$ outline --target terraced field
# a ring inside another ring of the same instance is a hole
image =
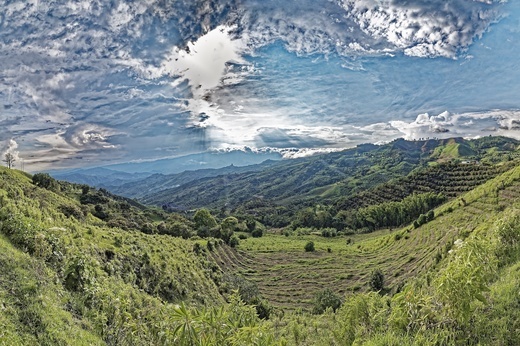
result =
[[[449,163],[427,168],[413,173],[405,177],[383,184],[350,197],[342,199],[337,202],[335,208],[338,210],[351,209],[355,209],[390,201],[398,201],[414,193],[423,193],[430,192],[441,193],[450,198],[458,196],[513,168],[519,162],[515,161],[510,161],[499,165],[485,165],[472,163],[468,164]]]
[[[410,277],[420,275],[436,264],[436,257],[444,255],[456,239],[464,238],[478,226],[486,225],[492,227],[495,218],[504,207],[520,202],[520,169],[518,167],[459,197],[436,209],[434,220],[416,229],[409,226],[398,230],[382,230],[371,234],[325,238],[317,235],[287,236],[272,232],[261,238],[250,238],[242,240],[237,250],[223,245],[210,254],[223,271],[239,273],[257,284],[262,295],[270,301],[274,306],[288,310],[300,308],[310,308],[312,299],[316,292],[329,288],[341,295],[349,292],[368,289],[369,276],[374,269],[379,269],[384,273],[386,287],[395,290],[398,285]],[[309,241],[314,241],[316,252],[304,252],[304,246]]]

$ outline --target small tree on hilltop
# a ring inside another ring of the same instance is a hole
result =
[[[14,163],[16,160],[13,154],[11,153],[6,153],[3,160],[6,164],[9,169],[13,168],[14,167]]]

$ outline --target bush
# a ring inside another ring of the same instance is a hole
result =
[[[247,219],[245,222],[246,226],[249,231],[249,232],[253,232],[256,228],[256,221],[253,219]]]
[[[328,288],[323,291],[317,293],[314,299],[314,305],[312,311],[313,314],[322,314],[327,308],[331,308],[335,312],[341,305],[341,299],[333,292]]]
[[[305,245],[305,248],[304,248],[306,252],[313,252],[315,251],[315,247],[314,242],[310,241]]]
[[[85,215],[83,211],[78,206],[72,205],[60,205],[59,209],[65,216],[70,217],[68,218],[73,217],[78,220],[84,220]]]
[[[258,301],[254,303],[257,315],[260,319],[265,319],[265,320],[269,319],[270,315],[273,310],[273,308],[266,299],[259,299]]]
[[[56,180],[53,178],[47,173],[38,173],[34,175],[33,176],[32,181],[34,185],[53,191],[59,191],[59,186]]]
[[[205,227],[209,229],[213,228],[213,227],[217,226],[217,223],[215,219],[210,213],[207,209],[199,209],[195,214],[193,217],[193,221],[195,222],[195,227],[198,229]]]
[[[86,287],[90,285],[96,281],[97,271],[96,269],[97,265],[94,261],[86,256],[81,255],[74,258],[70,261],[66,270],[64,274],[64,287],[70,291],[83,291]]]
[[[238,244],[239,246],[239,240],[236,236],[232,236],[229,241],[229,245],[233,248],[237,246]]]
[[[203,252],[203,248],[202,247],[199,243],[195,243],[193,246],[193,252],[197,254],[201,254],[199,253]]]
[[[248,238],[247,235],[243,234],[241,234],[237,237],[241,240],[244,240]]]
[[[370,277],[369,285],[372,291],[382,291],[384,288],[384,276],[380,269],[379,271],[379,269],[373,271]]]
[[[263,236],[263,232],[262,229],[258,228],[254,229],[251,233],[252,237],[257,238],[258,238]]]
[[[322,228],[321,235],[324,237],[335,237],[337,234],[337,230],[333,228],[324,228],[323,230]]]

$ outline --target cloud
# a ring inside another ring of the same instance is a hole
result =
[[[227,84],[237,83],[241,80],[237,75],[229,75],[231,71],[230,64],[244,64],[241,54],[244,48],[242,41],[233,39],[230,33],[234,27],[219,26],[200,37],[196,42],[190,42],[184,49],[174,46],[168,56],[161,64],[162,73],[176,79],[174,88],[184,82],[188,83],[191,93],[191,98],[186,106],[193,116],[197,117],[197,122],[202,114],[202,120],[213,115],[218,107],[212,107],[210,100],[211,91],[222,85],[226,77]],[[199,126],[208,126],[204,121],[200,121]]]
[[[0,4],[2,15],[2,34],[0,38],[0,105],[6,110],[0,114],[0,124],[5,125],[0,140],[21,135],[26,142],[20,150],[33,153],[34,149],[29,142],[51,148],[59,144],[71,151],[67,156],[82,155],[88,146],[78,144],[90,143],[90,150],[112,147],[120,143],[110,143],[117,138],[110,135],[103,140],[94,132],[77,133],[75,138],[68,136],[73,128],[95,126],[117,133],[125,132],[135,138],[147,131],[153,132],[149,125],[166,116],[174,117],[169,122],[180,128],[184,128],[189,119],[179,120],[183,110],[171,110],[179,99],[188,97],[185,91],[167,84],[170,80],[161,68],[161,63],[173,45],[183,47],[216,25],[209,21],[225,22],[234,0],[206,1],[177,0],[164,2],[159,0],[133,1],[72,1],[66,0],[32,1],[16,0]],[[65,136],[64,143],[43,143],[56,135]],[[39,151],[39,155],[52,155],[48,152]],[[184,118],[190,117],[184,112]]]
[[[15,161],[19,161],[20,158],[19,157],[18,144],[14,139],[10,139],[7,144],[7,148],[3,151],[2,158],[7,154],[12,154]]]
[[[245,28],[243,34],[254,47],[265,45],[278,40],[283,41],[288,49],[301,54],[325,54],[336,53],[346,56],[378,55],[399,52],[410,56],[455,58],[469,47],[475,38],[479,37],[488,29],[491,24],[500,18],[500,1],[468,0],[419,0],[415,1],[393,0],[343,0],[320,2],[318,11],[316,2],[307,0],[286,0],[283,6],[277,6],[274,0],[257,1],[251,0],[246,2],[248,6],[241,14],[239,21],[241,28]]]
[[[330,55],[339,55],[343,66],[352,70],[365,71],[361,57],[372,57],[401,52],[410,56],[455,58],[500,18],[498,1],[470,0],[435,1],[301,0],[207,0],[203,1],[181,0],[106,1],[98,0],[15,0],[2,3],[2,34],[0,38],[0,126],[0,142],[16,138],[22,158],[29,155],[37,168],[60,159],[68,165],[88,160],[113,160],[160,156],[157,147],[174,147],[178,154],[215,147],[248,145],[306,149],[312,146],[331,148],[354,145],[362,141],[376,141],[409,131],[410,124],[399,128],[387,124],[370,128],[352,124],[352,109],[358,109],[364,98],[338,94],[344,92],[319,80],[333,77],[319,74]],[[316,55],[316,65],[300,66],[302,72],[313,76],[305,80],[297,70],[294,74],[282,73],[292,68],[292,59],[286,66],[281,63],[261,64],[264,46],[281,41],[286,49],[301,56]],[[352,97],[347,106],[343,100]],[[335,82],[350,83],[348,79]]]
[[[472,138],[490,135],[502,135],[515,138],[520,139],[520,110],[490,110],[492,111],[474,112],[470,112],[457,114],[453,114],[447,111],[435,116],[431,116],[426,113],[418,115],[414,122],[408,122],[395,120],[388,122],[392,127],[400,132],[406,139],[410,140],[422,138],[431,138],[435,137],[444,138],[460,136]]]

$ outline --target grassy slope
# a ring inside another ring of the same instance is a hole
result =
[[[75,199],[34,186],[28,176],[18,171],[0,168],[0,308],[10,313],[2,313],[0,317],[1,329],[0,344],[83,344],[119,343],[141,333],[142,343],[159,343],[159,333],[151,333],[161,322],[168,326],[168,319],[161,315],[171,303],[186,301],[196,305],[224,303],[213,281],[209,263],[193,251],[193,242],[164,235],[147,235],[137,231],[127,231],[107,227],[105,223],[90,214],[81,222],[60,212],[59,207],[64,205],[81,207]],[[148,322],[138,322],[145,317]],[[140,323],[137,331],[135,323]]]
[[[139,232],[108,228],[105,223],[89,215],[81,222],[65,216],[58,208],[63,205],[79,205],[75,199],[32,186],[29,177],[19,172],[0,168],[0,218],[2,235],[0,239],[0,308],[8,312],[0,315],[0,344],[78,344],[81,340],[88,344],[172,344],[174,339],[167,339],[176,325],[172,319],[175,309],[170,303],[186,300],[194,304],[218,304],[223,301],[212,280],[211,266],[193,252],[193,242],[167,236],[146,235]],[[336,292],[349,294],[349,303],[358,299],[351,291],[364,291],[371,271],[377,267],[385,273],[389,288],[396,288],[401,281],[414,282],[418,276],[441,275],[450,263],[449,249],[455,239],[471,239],[477,234],[495,243],[494,226],[512,207],[520,208],[520,166],[515,168],[436,209],[436,219],[414,230],[409,227],[393,231],[384,230],[373,234],[352,236],[353,244],[347,245],[346,238],[323,238],[317,235],[289,236],[271,234],[259,239],[250,238],[241,242],[238,252],[226,247],[220,247],[210,256],[225,270],[241,273],[257,283],[261,291],[274,305],[291,310],[301,307],[308,308],[314,293],[328,286]],[[501,340],[514,340],[511,335],[520,328],[517,313],[506,306],[518,307],[518,262],[500,268],[500,275],[493,282],[488,297],[491,305],[477,305],[477,311],[490,320],[476,319],[475,324],[488,334],[488,342],[502,334]],[[285,319],[273,322],[291,344],[304,345],[323,344],[333,336],[326,324],[327,317],[300,320],[299,315],[290,315]],[[373,327],[372,332],[361,336],[375,344],[391,344],[392,337]],[[316,253],[304,253],[303,246],[310,239],[316,243]],[[405,338],[395,339],[394,344],[413,344],[413,338],[407,334]],[[312,330],[308,339],[301,339],[307,328]],[[376,324],[376,314],[366,325]],[[341,320],[341,313],[336,317],[331,317],[331,321]],[[490,329],[490,323],[496,323],[496,328]]]
[[[59,285],[55,283],[55,274],[39,261],[15,248],[2,234],[0,240],[0,299],[2,312],[0,316],[0,345],[58,344],[97,345],[103,344],[101,338],[97,336],[89,322],[80,320],[65,308],[68,299],[72,297]]]
[[[520,200],[520,165],[464,195],[436,209],[434,220],[416,229],[409,226],[401,229],[391,231],[385,230],[366,235],[349,236],[353,244],[347,244],[346,237],[326,238],[316,235],[291,236],[287,237],[280,234],[269,234],[261,238],[250,238],[242,241],[237,251],[227,248],[222,248],[213,255],[214,260],[226,271],[237,272],[256,282],[263,295],[276,306],[291,310],[301,307],[309,308],[315,293],[327,287],[342,295],[348,292],[367,289],[368,278],[373,269],[381,269],[385,275],[388,288],[395,288],[400,283],[427,272],[445,255],[456,239],[466,237],[478,228],[491,227],[496,220],[501,217],[501,211]],[[314,241],[317,251],[313,253],[304,252],[304,246],[309,241]]]

